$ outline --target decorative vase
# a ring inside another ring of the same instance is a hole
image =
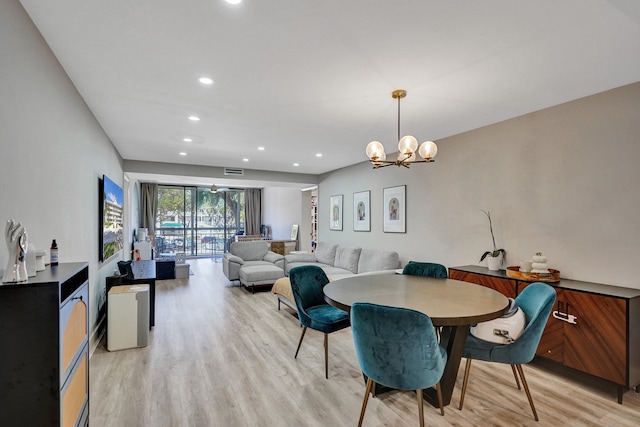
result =
[[[496,271],[500,270],[500,267],[502,263],[502,256],[501,253],[498,257],[494,257],[490,255],[486,256],[487,261],[488,269],[492,271]]]

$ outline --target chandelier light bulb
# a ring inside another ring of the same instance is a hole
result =
[[[378,141],[372,141],[367,145],[366,150],[366,154],[370,160],[385,160],[386,156],[383,145]]]
[[[427,159],[433,159],[437,154],[437,145],[432,141],[426,141],[421,144],[419,148],[418,153],[422,158]]]
[[[415,153],[418,148],[418,142],[416,138],[410,135],[406,135],[399,140],[398,145],[398,151],[406,155],[410,155]]]

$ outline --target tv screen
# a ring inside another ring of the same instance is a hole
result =
[[[123,223],[123,189],[105,175],[103,175],[101,190],[101,210],[102,232],[100,242],[100,250],[101,260],[104,261],[115,255],[123,249],[124,238]]]

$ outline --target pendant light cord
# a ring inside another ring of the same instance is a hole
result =
[[[397,140],[400,141],[400,102],[401,98],[402,97],[398,96],[398,136]]]

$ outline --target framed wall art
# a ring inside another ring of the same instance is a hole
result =
[[[393,233],[406,233],[406,185],[392,187],[383,189],[384,218],[383,223],[383,231]]]
[[[370,231],[370,191],[361,191],[353,194],[353,213],[354,211],[353,228],[354,231]]]
[[[330,197],[330,230],[336,230],[341,231],[343,228],[343,195],[336,195]]]

